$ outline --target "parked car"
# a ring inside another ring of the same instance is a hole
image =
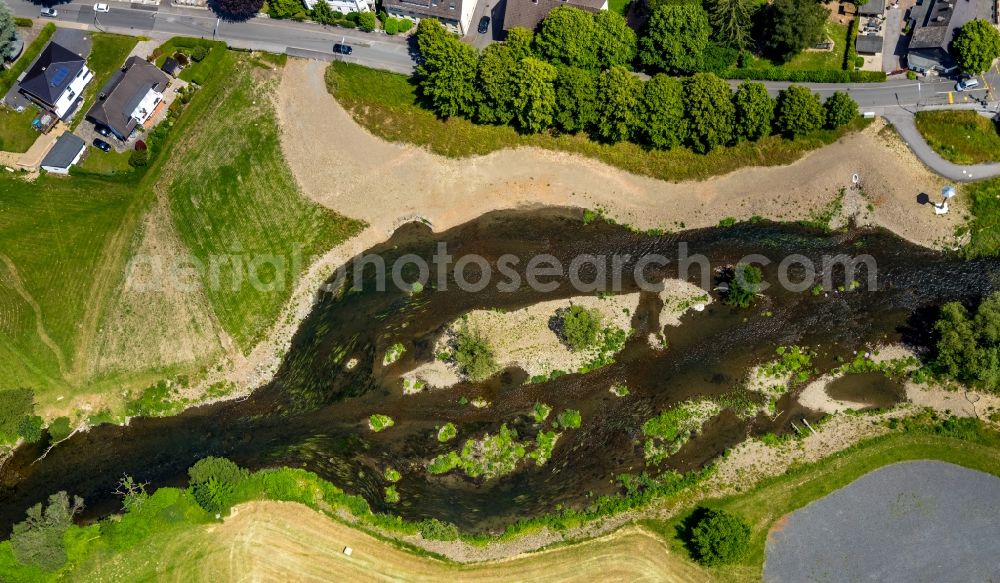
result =
[[[337,43],[333,45],[333,52],[338,54],[347,55],[351,55],[354,49],[350,46],[345,44]]]
[[[110,152],[111,148],[110,144],[103,140],[99,139],[94,139],[93,146],[99,149],[104,152]]]
[[[483,16],[480,20],[478,26],[478,31],[480,34],[484,34],[488,32],[490,23],[490,16]]]
[[[961,80],[956,84],[955,89],[956,91],[961,92],[969,90],[978,88],[980,84],[977,78],[973,77]]]
[[[98,3],[93,5],[93,9],[95,13],[107,13],[111,10],[107,3]]]
[[[95,124],[95,131],[102,136],[108,137],[111,136],[111,132],[108,127],[100,124]]]
[[[54,8],[50,7],[46,7],[42,6],[40,10],[40,16],[54,18],[58,16],[58,11]]]

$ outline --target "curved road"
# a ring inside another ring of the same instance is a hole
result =
[[[971,165],[960,165],[947,161],[931,148],[917,129],[913,113],[902,110],[884,111],[883,116],[895,127],[905,142],[918,158],[934,172],[950,180],[961,182],[966,182],[1000,176],[1000,163],[987,163]]]

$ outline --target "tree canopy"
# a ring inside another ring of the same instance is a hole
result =
[[[937,371],[963,383],[995,392],[1000,390],[1000,293],[994,293],[983,301],[972,316],[962,304],[956,302],[948,303],[942,307],[940,316],[934,326],[938,339],[936,344],[937,352],[932,364]]]
[[[5,2],[0,2],[0,67],[4,66],[4,59],[9,54],[17,35],[15,22],[13,16]]]
[[[655,9],[647,24],[646,34],[640,41],[640,61],[646,66],[672,74],[689,74],[704,70],[704,53],[709,42],[710,30],[707,14],[700,4],[686,3],[684,4],[664,4]]]
[[[644,140],[649,146],[659,149],[672,149],[682,144],[687,138],[685,115],[681,81],[663,74],[657,74],[645,83],[643,94],[643,125],[642,132]]]
[[[597,75],[591,71],[581,69],[573,67],[559,67],[554,85],[557,107],[554,116],[554,120],[556,127],[563,131],[572,133],[584,131],[590,128],[596,119],[597,103]]]
[[[567,344],[575,351],[583,350],[594,346],[598,341],[602,330],[601,315],[596,309],[588,309],[578,305],[572,305],[561,314],[562,335]]]
[[[688,141],[692,149],[700,153],[705,153],[719,146],[725,145],[732,140],[735,114],[731,90],[727,82],[710,73],[698,73],[684,80],[684,96],[685,114],[687,119]]]
[[[742,140],[755,141],[771,133],[774,116],[775,102],[769,95],[764,84],[757,82],[744,82],[738,88],[733,97],[736,121],[735,132],[737,138]]]
[[[520,62],[515,75],[514,98],[513,103],[517,125],[522,132],[531,133],[537,133],[545,130],[552,124],[556,101],[553,83],[557,75],[555,67],[548,63],[532,57],[526,57]]]
[[[223,19],[235,21],[244,21],[254,17],[258,14],[263,6],[264,0],[209,0],[209,6]]]
[[[597,86],[597,112],[594,130],[599,138],[609,142],[617,142],[629,140],[641,126],[640,107],[642,92],[642,81],[622,67],[613,67],[601,73]]]
[[[981,19],[975,19],[963,25],[955,35],[952,48],[959,66],[964,72],[972,74],[980,74],[989,69],[994,60],[1000,57],[1000,32],[988,21]]]
[[[825,23],[829,14],[824,6],[814,0],[775,0],[767,9],[766,19],[765,48],[776,58],[787,61],[808,47],[820,41],[823,37]]]
[[[742,517],[723,510],[709,509],[700,509],[701,516],[692,529],[689,543],[697,560],[703,564],[711,566],[733,563],[738,561],[745,556],[749,548],[751,529],[749,525]]]
[[[474,48],[462,42],[455,36],[447,32],[439,22],[433,19],[422,19],[417,27],[416,38],[418,47],[424,60],[417,68],[421,92],[433,110],[439,115],[446,118],[456,116],[472,117],[476,112],[476,105],[479,99],[477,84],[478,54]]]
[[[790,137],[796,137],[810,133],[818,129],[825,123],[826,114],[819,97],[806,87],[799,85],[791,85],[779,93],[776,106],[776,124],[778,131]]]
[[[28,510],[26,520],[13,526],[10,542],[15,558],[23,564],[36,566],[45,571],[56,571],[66,563],[67,555],[63,536],[72,524],[73,516],[83,509],[83,500],[77,496],[72,499],[63,491],[49,497],[48,505],[37,504]]]
[[[571,66],[586,69],[601,70],[614,66],[629,66],[635,58],[637,50],[635,33],[620,14],[612,11],[602,11],[596,14],[571,6],[561,6],[552,10],[541,22],[538,34],[535,39],[535,47],[540,56],[551,63]]]
[[[710,22],[718,42],[733,48],[743,50],[751,46],[753,42],[752,35],[752,18],[759,5],[753,0],[709,0],[707,7]]]
[[[835,129],[851,122],[859,114],[859,109],[857,104],[847,93],[838,91],[829,97],[824,104],[826,126],[830,129]]]

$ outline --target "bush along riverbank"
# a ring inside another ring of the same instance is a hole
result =
[[[620,476],[621,493],[600,497],[584,510],[564,509],[546,516],[514,523],[497,535],[461,533],[454,525],[431,519],[413,523],[392,515],[375,513],[362,497],[349,494],[306,470],[286,468],[249,472],[223,458],[205,458],[190,468],[188,488],[164,487],[149,495],[144,485],[126,476],[119,485],[124,513],[82,527],[71,522],[83,502],[65,493],[53,494],[48,503],[30,511],[28,519],[16,526],[10,539],[0,543],[0,572],[11,581],[45,581],[66,578],[82,565],[136,549],[152,538],[194,526],[220,521],[238,504],[257,500],[294,501],[331,516],[350,516],[353,525],[424,555],[428,552],[398,539],[419,534],[423,540],[458,541],[477,546],[507,541],[544,529],[567,532],[598,519],[641,508],[653,502],[672,507],[673,520],[643,522],[685,553],[679,523],[701,507],[724,509],[748,521],[752,529],[749,552],[736,558],[738,568],[759,568],[763,560],[763,539],[774,518],[804,505],[885,464],[912,459],[937,459],[1000,475],[1000,436],[995,427],[977,419],[958,419],[925,411],[914,416],[877,421],[887,433],[858,443],[815,463],[799,464],[780,475],[740,488],[742,493],[719,500],[703,500],[712,492],[702,487],[714,468],[683,475],[669,471],[654,477],[647,474]]]

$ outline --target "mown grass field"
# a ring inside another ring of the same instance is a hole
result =
[[[72,362],[76,358],[81,323],[92,299],[90,294],[95,275],[100,271],[106,249],[134,199],[135,193],[129,186],[87,178],[66,179],[46,176],[30,183],[3,172],[0,176],[0,253],[12,263],[23,290],[23,295],[11,288],[3,290],[4,302],[3,333],[0,337],[0,359],[6,372],[1,388],[26,386],[42,390],[46,385],[63,387]],[[58,354],[50,347],[39,346],[41,330],[51,339]],[[13,275],[5,265],[5,281],[11,282]],[[65,366],[62,372],[58,365],[60,358]]]
[[[522,135],[510,126],[478,125],[463,119],[442,120],[418,105],[415,87],[408,77],[337,61],[327,71],[327,84],[332,94],[349,110],[356,121],[378,136],[391,141],[414,143],[444,156],[463,157],[486,154],[500,149],[529,146],[580,154],[635,173],[665,180],[682,180],[703,179],[749,166],[771,166],[789,164],[809,151],[831,143],[847,133],[860,128],[863,121],[836,131],[822,131],[793,141],[773,135],[753,143],[745,142],[732,147],[717,149],[705,156],[680,148],[669,151],[648,150],[633,143],[601,144],[584,135],[558,135],[550,134]]]
[[[113,73],[120,68],[138,41],[138,37],[96,32],[92,34],[92,49],[87,61],[87,66],[94,72],[94,78],[84,91],[84,102],[71,123],[73,130],[84,120],[86,113],[94,104],[100,91],[111,78]]]
[[[915,117],[917,127],[930,146],[945,159],[957,164],[971,164],[1000,161],[1000,129],[994,121],[973,111],[961,110],[919,111]]]
[[[252,65],[255,57],[218,48],[218,57],[200,63],[205,81],[162,144],[161,152],[144,172],[129,169],[126,156],[93,151],[72,177],[42,176],[28,183],[15,174],[0,173],[0,260],[0,301],[0,390],[23,386],[33,389],[42,411],[57,409],[77,420],[85,417],[74,397],[122,408],[125,389],[141,389],[168,374],[196,374],[205,363],[191,364],[191,370],[165,365],[147,371],[139,358],[129,370],[102,371],[100,378],[87,373],[107,331],[110,305],[124,284],[127,265],[142,224],[159,196],[165,197],[181,240],[197,258],[234,252],[239,255],[288,257],[298,249],[302,262],[286,268],[284,288],[261,293],[249,285],[211,295],[217,319],[244,348],[252,344],[272,322],[310,258],[356,232],[359,224],[328,212],[303,199],[280,151],[277,122],[268,95],[280,73]],[[137,39],[110,35],[101,38],[117,47],[105,63],[114,70]],[[112,178],[99,175],[112,172],[126,173]],[[265,283],[268,277],[266,266],[260,270]],[[166,342],[185,342],[181,337]]]
[[[325,251],[360,231],[361,225],[305,200],[281,152],[276,116],[268,93],[275,80],[255,81],[255,75],[267,75],[236,53],[227,53],[219,64],[218,75],[228,80],[226,90],[203,115],[197,134],[185,140],[167,171],[169,196],[175,225],[185,245],[206,265],[219,264],[218,277],[206,270],[201,281],[223,327],[245,349],[260,339],[290,294],[295,280],[308,264],[311,256]]]

